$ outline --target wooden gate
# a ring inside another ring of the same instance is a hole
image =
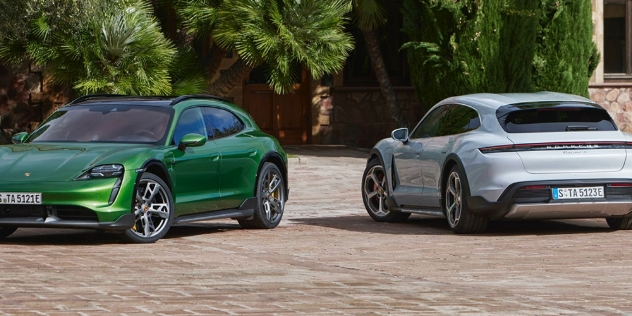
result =
[[[302,83],[296,83],[292,93],[281,95],[275,93],[270,88],[268,84],[250,81],[245,83],[243,89],[243,97],[244,109],[249,112],[257,124],[264,132],[274,136],[284,145],[306,144],[311,142],[311,114],[308,101],[309,87],[306,72],[303,70]]]

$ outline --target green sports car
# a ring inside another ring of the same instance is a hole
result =
[[[189,95],[178,97],[135,97],[116,95],[89,95],[77,99],[56,111],[31,133],[19,133],[13,136],[13,145],[0,146],[0,239],[8,236],[19,227],[90,228],[102,231],[118,231],[130,241],[140,243],[153,242],[164,236],[172,225],[196,221],[226,218],[236,219],[243,228],[274,228],[280,223],[289,192],[287,185],[287,157],[276,139],[262,132],[244,110],[218,97],[203,95]]]

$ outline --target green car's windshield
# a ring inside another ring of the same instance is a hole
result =
[[[158,144],[165,141],[168,128],[173,112],[170,107],[125,105],[115,104],[106,104],[102,105],[78,106],[63,107],[54,113],[29,136],[26,142],[102,142]]]

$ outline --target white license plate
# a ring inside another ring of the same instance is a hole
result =
[[[604,197],[604,186],[599,186],[597,187],[582,187],[560,188],[553,188],[552,191],[553,195],[553,199],[577,199],[600,198]]]
[[[42,204],[42,193],[20,193],[8,192],[6,193],[0,193],[0,204],[12,204],[33,205],[37,205]]]

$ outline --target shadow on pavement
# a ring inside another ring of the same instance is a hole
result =
[[[345,216],[309,218],[295,218],[290,221],[301,224],[353,231],[401,235],[440,235],[453,234],[444,218],[412,215],[406,222],[396,223],[385,223],[375,222],[368,216],[349,215]],[[601,233],[612,232],[603,219],[603,224],[593,220],[543,220],[539,221],[522,221],[490,222],[485,233],[475,236],[547,235],[566,234]]]
[[[172,226],[169,231],[163,239],[178,238],[191,236],[204,235],[224,232],[226,231],[239,230],[242,228],[235,221],[235,224],[221,223],[216,223],[209,222],[207,223],[193,223],[185,225],[179,226]]]
[[[362,148],[353,148],[340,145],[287,145],[283,147],[287,154],[301,156],[305,155],[309,156],[324,157],[335,157],[368,158],[370,150]]]
[[[82,230],[78,229],[59,229],[37,228],[19,228],[15,233],[3,239],[0,239],[0,244],[37,245],[90,245],[113,244],[123,244],[127,242],[120,233],[104,233],[89,229]],[[161,239],[167,239],[209,234],[225,232],[230,230],[241,229],[238,224],[216,223],[197,223],[184,226],[172,226],[167,234]]]
[[[115,234],[97,232],[96,230],[60,229],[36,228],[19,228],[17,231],[8,237],[0,240],[1,244],[39,245],[85,245],[118,244],[123,243],[122,239]]]

